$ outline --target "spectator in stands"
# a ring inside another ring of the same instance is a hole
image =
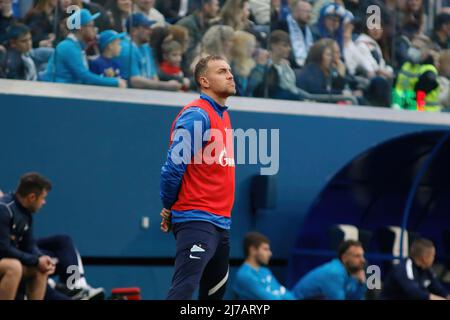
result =
[[[93,1],[87,0],[62,0],[62,10],[63,14],[68,15],[72,15],[70,14],[74,13],[67,9],[71,6],[75,6],[79,8],[83,8],[88,10],[92,15],[99,14],[97,19],[93,22],[100,32],[101,31],[111,28],[111,23],[110,19],[105,10],[102,6],[98,4]]]
[[[362,18],[366,16],[367,12],[367,8],[369,4],[375,4],[376,1],[370,0],[343,0],[343,4],[344,8],[350,12],[355,18],[354,17],[355,31],[356,33],[360,33],[362,29]]]
[[[276,30],[271,33],[268,41],[271,54],[271,66],[268,68],[266,76],[266,83],[268,95],[272,98],[293,100],[297,100],[301,99],[301,92],[296,85],[296,76],[288,61],[291,49],[289,36],[287,32],[280,30]]]
[[[395,70],[399,70],[404,63],[409,59],[408,55],[408,51],[411,44],[413,38],[421,34],[420,30],[420,26],[416,23],[413,22],[402,26],[398,28],[394,38],[394,48],[395,60],[393,65]]]
[[[121,74],[123,78],[128,80],[131,87],[136,88],[147,89],[168,90],[175,91],[180,90],[182,86],[179,82],[174,80],[166,81],[161,81],[158,77],[158,71],[152,49],[149,44],[151,30],[150,26],[156,22],[149,20],[143,13],[133,13],[127,20],[127,28],[129,36],[121,41],[121,51],[120,56],[115,59],[121,65]]]
[[[6,72],[4,64],[6,57],[6,49],[1,44],[0,47],[0,78],[5,78],[6,76]]]
[[[214,22],[214,18],[216,18],[219,11],[219,0],[193,0],[193,6],[194,10],[193,13],[183,18],[177,22],[177,24],[186,28],[189,34],[189,45],[185,57],[187,66],[191,66],[194,59],[198,54],[197,48],[206,32]]]
[[[256,24],[261,26],[264,25],[270,26],[270,2],[266,0],[249,0],[250,10],[251,16],[253,16]]]
[[[6,35],[6,31],[9,26],[15,22],[16,22],[16,18],[13,16],[12,5],[12,0],[0,0],[0,45],[1,45],[7,40]]]
[[[168,27],[162,26],[158,26],[156,27],[152,27],[150,41],[150,45],[154,54],[153,55],[156,61],[157,65],[161,64],[163,60],[163,55],[162,46],[165,41],[169,41],[173,40],[173,37]]]
[[[163,15],[168,23],[174,24],[180,19],[191,13],[189,9],[192,1],[188,0],[156,0],[155,8]]]
[[[313,6],[312,17],[312,23],[316,24],[319,19],[320,15],[320,10],[325,6],[331,3],[336,3],[337,5],[344,6],[343,0],[314,0],[316,1],[312,1]]]
[[[249,87],[249,78],[252,70],[256,65],[253,57],[256,47],[256,38],[250,33],[243,31],[235,31],[233,38],[233,44],[231,50],[231,66],[236,86],[236,94],[239,96],[249,96],[251,91]]]
[[[339,47],[334,45],[335,41],[328,39],[321,39],[314,44],[311,48],[308,55],[305,66],[302,70],[297,80],[298,87],[312,94],[342,94],[346,84],[345,77],[345,66],[340,59],[340,52]]]
[[[15,193],[4,196],[0,200],[0,259],[8,258],[14,261],[13,266],[16,270],[18,266],[17,262],[20,262],[23,273],[27,286],[27,298],[30,300],[41,300],[44,298],[47,281],[47,277],[55,272],[55,263],[49,256],[41,253],[33,239],[32,214],[36,213],[45,203],[46,196],[51,189],[51,183],[41,175],[34,173],[30,173],[22,176]]]
[[[438,66],[439,75],[438,80],[441,91],[439,98],[440,104],[449,111],[450,105],[450,50],[448,49],[440,52],[439,61],[439,68]]]
[[[187,51],[189,43],[189,34],[187,29],[186,28],[179,25],[170,25],[168,28],[174,40],[181,44],[182,48],[183,54]]]
[[[365,25],[363,33],[359,35],[355,42],[356,46],[361,52],[365,59],[364,68],[370,78],[376,75],[383,77],[387,79],[393,79],[394,75],[393,70],[391,66],[387,65],[381,48],[378,41],[381,41],[383,34],[384,30],[380,25],[380,28],[368,28],[366,23]],[[346,61],[347,63],[347,56]]]
[[[155,0],[135,0],[135,8],[134,12],[140,12],[144,14],[148,19],[156,22],[154,26],[165,26],[166,24],[165,18],[158,10],[154,8]]]
[[[318,40],[324,38],[331,38],[337,42],[341,50],[343,49],[343,19],[346,12],[343,7],[335,3],[331,3],[321,8],[318,22],[314,25],[312,29],[315,40]]]
[[[434,25],[434,29],[432,34],[431,39],[439,50],[450,49],[449,43],[450,43],[450,13],[441,13],[435,17]]]
[[[344,25],[343,42],[344,44],[343,53],[345,64],[348,70],[351,75],[360,74],[365,77],[370,78],[375,75],[372,71],[369,64],[367,58],[359,47],[355,43],[353,40],[354,20],[354,16],[351,12],[347,11],[344,20]]]
[[[297,0],[293,5],[292,14],[289,14],[286,19],[281,22],[277,28],[288,32],[290,37],[292,51],[290,61],[293,68],[301,68],[304,64],[309,50],[314,42],[313,34],[309,25],[311,20],[312,6],[307,1],[301,0]]]
[[[315,299],[338,300],[360,300],[364,299],[367,288],[366,283],[364,251],[362,245],[359,241],[351,240],[346,240],[340,244],[338,251],[338,258],[337,258],[310,271],[298,281],[293,290],[294,293],[298,299]]]
[[[181,68],[182,52],[182,47],[177,41],[171,40],[170,37],[168,41],[164,41],[162,45],[163,59],[159,66],[159,78],[164,81],[175,80],[179,82],[182,86],[181,90],[187,91],[190,87],[190,82],[189,78],[185,77],[183,72]]]
[[[209,55],[217,55],[222,57],[229,63],[231,59],[231,49],[233,42],[234,31],[232,27],[225,25],[215,25],[208,29],[201,41],[201,51],[193,61],[191,68],[191,72],[194,68],[194,67],[200,59]]]
[[[250,232],[245,235],[243,246],[245,257],[245,262],[238,270],[233,288],[233,292],[239,300],[295,300],[294,295],[278,282],[270,270],[266,267],[269,263],[272,253],[270,247],[269,239],[265,236],[257,232]]]
[[[250,13],[249,3],[248,0],[226,0],[219,14],[221,19],[221,23],[230,26],[235,30],[244,30],[248,27],[250,23],[249,19]]]
[[[268,85],[266,79],[267,71],[269,67],[269,58],[270,54],[268,50],[260,48],[257,48],[253,54],[253,58],[256,64],[252,70],[248,78],[247,91],[247,96],[257,97],[268,97],[268,91],[267,93]]]
[[[274,31],[275,30],[279,29],[279,26],[283,19],[281,19],[281,0],[271,0],[270,9],[270,30]]]
[[[417,105],[416,101],[419,96],[425,94],[423,110],[433,112],[440,111],[441,107],[439,103],[440,88],[437,80],[438,72],[434,65],[434,61],[431,52],[433,45],[430,39],[425,36],[416,36],[413,40],[408,52],[408,61],[404,63],[398,75],[395,87],[393,100],[393,108],[400,109],[416,110],[422,107]]]
[[[98,39],[98,45],[101,52],[100,56],[90,62],[90,70],[94,73],[105,77],[116,78],[120,78],[120,66],[118,62],[113,59],[120,55],[121,48],[120,44],[121,40],[125,38],[126,34],[124,33],[118,33],[113,30],[105,30],[99,34]]]
[[[348,11],[344,19],[344,52],[345,62],[348,72],[347,78],[356,82],[357,88],[365,91],[365,103],[373,106],[390,107],[391,103],[390,97],[391,87],[390,81],[393,77],[393,71],[391,67],[387,66],[383,58],[381,50],[376,40],[365,34],[361,34],[358,38],[358,45],[353,41],[354,19],[352,14]],[[383,31],[381,28],[377,29],[369,29],[365,27],[366,32],[380,39]]]
[[[117,78],[108,78],[100,76],[91,72],[88,67],[88,63],[85,54],[84,49],[86,42],[95,40],[96,34],[93,21],[97,18],[99,14],[91,15],[87,9],[81,9],[72,14],[69,18],[74,28],[64,41],[58,44],[54,53],[51,58],[46,71],[42,78],[45,81],[67,83],[75,83],[117,87],[126,88],[126,83],[123,79]],[[76,21],[80,22],[79,30],[76,27]]]
[[[236,31],[245,31],[253,34],[256,38],[258,42],[259,46],[266,47],[266,43],[267,33],[271,31],[267,28],[257,28],[254,22],[250,20],[250,11],[249,0],[226,0],[220,12],[220,18],[217,23],[228,25],[232,27]]]
[[[426,33],[433,27],[428,25],[428,16],[426,15],[423,0],[406,0],[405,5],[400,12],[400,22],[402,26],[413,24],[416,24],[419,28],[419,33]]]
[[[132,0],[110,0],[105,8],[109,8],[108,15],[111,21],[112,29],[120,33],[122,32],[126,32],[126,21],[132,11]]]
[[[188,49],[189,43],[189,34],[187,29],[186,28],[179,25],[170,25],[168,28],[173,39],[174,40],[181,44],[182,48],[183,57],[181,65],[183,72],[186,76],[192,76],[190,68],[186,57],[186,53]]]
[[[33,47],[53,47],[54,42],[58,33],[59,23],[55,23],[54,19],[60,20],[61,12],[55,8],[58,6],[58,0],[38,0],[32,9],[29,11],[25,17],[25,23],[29,26],[32,33],[33,41]]]
[[[383,289],[381,295],[382,299],[402,299],[425,300],[441,300],[450,299],[450,295],[438,280],[432,269],[436,251],[434,245],[430,240],[421,238],[413,241],[410,250],[410,257],[398,264],[393,265],[391,270],[383,284]]]
[[[5,54],[4,58],[0,59],[0,63],[4,69],[5,75],[4,77],[11,79],[31,80],[31,81],[39,79],[39,75],[45,68],[54,50],[53,48],[32,48],[29,44],[30,34],[30,30],[25,24],[15,23],[9,27],[7,31],[8,42],[5,50]]]
[[[32,46],[32,42],[30,30],[26,25],[17,23],[10,26],[7,30],[8,41],[6,57],[3,63],[5,70],[5,77],[9,79],[15,79],[35,81],[38,77],[37,69],[31,54]]]

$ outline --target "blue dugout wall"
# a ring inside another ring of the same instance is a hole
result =
[[[139,90],[122,90],[107,88],[0,80],[0,189],[7,191],[13,190],[20,175],[29,171],[38,171],[50,178],[54,187],[43,210],[35,218],[37,236],[64,233],[71,235],[83,256],[117,258],[173,258],[175,248],[173,236],[162,233],[159,229],[161,203],[159,197],[159,181],[160,169],[165,159],[171,122],[182,106],[198,95]],[[236,169],[236,193],[231,236],[231,258],[242,259],[241,240],[248,230],[258,230],[270,238],[275,260],[286,261],[291,255],[302,222],[312,203],[329,179],[349,161],[369,147],[404,134],[426,130],[448,129],[450,125],[450,114],[428,114],[368,108],[233,97],[229,101],[233,128],[279,129],[280,142],[279,167],[277,178],[277,207],[270,210],[260,210],[253,216],[249,199],[251,178],[259,173],[261,165],[238,165]],[[94,285],[101,285],[108,289],[119,286],[140,286],[144,299],[163,299],[167,291],[172,271],[171,265],[106,265],[86,266],[88,279]],[[283,283],[286,275],[286,263],[273,269]],[[143,216],[150,218],[150,227],[144,230],[140,224]],[[236,269],[232,268],[231,283]]]

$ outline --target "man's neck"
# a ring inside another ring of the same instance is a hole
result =
[[[140,41],[137,37],[132,37],[132,41],[138,46],[140,46],[145,42]]]
[[[307,24],[302,21],[296,20],[297,23],[300,28],[302,28],[306,26]]]
[[[221,106],[224,107],[226,103],[227,98],[220,97],[214,93],[210,91],[206,90],[204,90],[201,92],[207,95],[211,98],[217,103]]]
[[[426,268],[420,263],[421,262],[411,257],[411,259],[415,266],[423,270],[426,270]]]
[[[279,64],[282,59],[281,57],[274,55],[272,57],[272,62],[275,64]]]
[[[248,258],[245,261],[245,263],[249,264],[251,267],[257,270],[259,270],[260,266],[261,265],[254,260],[256,259]]]
[[[14,194],[15,198],[20,205],[24,208],[28,210],[27,206],[24,199],[16,193]]]
[[[85,42],[81,33],[79,32],[76,32],[72,33],[77,40],[84,45],[85,43]]]

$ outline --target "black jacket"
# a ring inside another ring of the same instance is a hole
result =
[[[439,282],[431,269],[422,269],[415,265],[412,259],[410,258],[394,266],[384,282],[382,294],[382,298],[392,300],[401,299],[426,300],[429,298],[429,294],[432,293],[444,297],[446,297],[448,293],[444,287]]]
[[[13,194],[8,194],[1,198],[0,199],[0,258],[14,258],[19,260],[24,266],[37,266],[39,258],[42,254],[38,248],[33,238],[32,223],[32,214],[18,202]]]

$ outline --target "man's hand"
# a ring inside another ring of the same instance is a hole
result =
[[[39,271],[48,275],[50,275],[54,273],[55,271],[55,265],[50,256],[45,255],[40,257],[39,256],[39,260],[38,267]]]
[[[429,300],[446,300],[446,298],[430,293],[429,296]]]
[[[118,81],[119,81],[118,86],[120,88],[127,88],[127,81],[123,79],[119,78]]]
[[[39,43],[39,47],[52,47],[53,45],[53,41],[55,40],[55,36],[52,32],[51,34],[49,34],[47,39],[41,40]]]
[[[359,281],[359,282],[364,283],[366,282],[366,274],[364,269],[362,269],[352,274],[353,277]]]
[[[162,82],[162,89],[165,90],[176,91],[181,90],[182,86],[182,84],[176,80],[168,80],[170,81]]]
[[[171,212],[169,209],[163,208],[161,212],[160,211],[160,215],[162,218],[161,224],[160,226],[162,231],[165,232],[169,232],[171,228]]]

